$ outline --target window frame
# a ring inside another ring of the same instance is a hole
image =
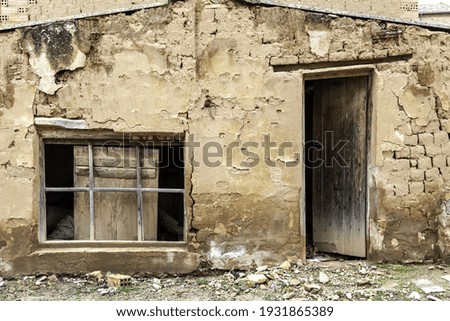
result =
[[[158,246],[165,245],[170,246],[185,245],[187,237],[186,228],[186,189],[186,154],[184,154],[183,159],[184,164],[183,171],[185,179],[183,188],[142,188],[142,169],[139,161],[136,162],[136,187],[129,188],[113,187],[95,187],[94,164],[94,155],[93,150],[95,144],[104,143],[111,140],[123,139],[123,136],[111,135],[107,135],[99,138],[85,137],[76,138],[60,137],[47,137],[43,134],[40,138],[39,148],[40,150],[39,156],[40,178],[40,199],[38,227],[38,240],[41,245],[53,246],[58,245],[65,247],[87,246],[90,247],[110,245],[117,246],[132,246],[141,247]],[[49,240],[47,237],[47,227],[46,192],[89,192],[89,240]],[[95,240],[95,207],[94,196],[96,192],[135,192],[137,197],[137,216],[138,236],[138,240]],[[142,200],[143,193],[170,193],[183,195],[183,241],[170,241],[144,240],[143,204]],[[89,187],[47,187],[45,180],[46,171],[45,162],[45,146],[48,144],[53,144],[77,146],[86,146],[88,149],[89,183]],[[136,140],[133,138],[126,142],[122,147],[136,147],[136,157],[140,159],[142,155],[141,150],[144,142],[152,142],[156,146],[161,146],[169,141],[175,146],[181,146],[184,148],[184,139],[172,140],[160,140],[156,139],[140,140]],[[183,138],[185,134],[175,134]]]

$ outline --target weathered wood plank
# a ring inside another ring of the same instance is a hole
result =
[[[323,144],[324,149],[321,154],[324,164],[313,172],[313,233],[314,241],[321,251],[331,252],[360,257],[366,257],[366,138],[366,117],[368,90],[368,76],[356,77],[315,81],[314,86],[314,138]],[[332,149],[340,142],[345,145],[340,149]]]

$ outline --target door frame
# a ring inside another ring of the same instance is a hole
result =
[[[357,66],[328,68],[308,70],[303,70],[301,74],[302,80],[302,121],[301,125],[302,159],[301,175],[302,179],[302,187],[300,198],[300,232],[304,245],[303,260],[306,261],[306,246],[307,242],[306,223],[306,172],[304,162],[304,150],[306,133],[305,121],[306,104],[305,101],[305,85],[306,81],[340,78],[348,78],[360,76],[368,76],[368,95],[366,115],[366,128],[367,132],[366,139],[366,149],[365,154],[367,159],[366,164],[366,196],[365,206],[366,214],[365,227],[366,249],[366,259],[369,259],[371,246],[370,239],[370,219],[376,217],[376,206],[371,205],[376,203],[376,188],[374,179],[371,174],[371,170],[374,166],[375,154],[376,149],[374,145],[375,141],[375,126],[372,126],[374,120],[376,120],[374,112],[375,111],[376,75],[376,65],[359,65]]]

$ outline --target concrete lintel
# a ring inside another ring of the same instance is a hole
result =
[[[40,117],[36,117],[34,121],[35,125],[38,126],[43,126],[58,127],[66,129],[86,129],[88,128],[87,123],[85,120],[76,120],[60,118],[52,118]]]

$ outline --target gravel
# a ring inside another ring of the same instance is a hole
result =
[[[444,277],[450,273],[448,266],[443,264],[378,264],[362,261],[329,260],[324,262],[313,260],[301,266],[285,262],[278,267],[256,266],[250,271],[219,271],[199,272],[190,275],[142,274],[132,275],[131,284],[116,288],[107,286],[108,272],[94,271],[88,274],[66,275],[45,274],[0,278],[0,301],[23,300],[61,300],[66,301],[105,300],[123,301],[132,300],[159,301],[164,300],[171,301],[186,300],[190,301],[215,300],[227,301],[240,300],[276,301],[281,300],[310,300],[314,301],[329,300],[375,301],[416,300],[429,301],[450,300],[450,281]],[[444,288],[444,292],[426,293],[419,285],[428,280],[426,291],[430,286]]]

